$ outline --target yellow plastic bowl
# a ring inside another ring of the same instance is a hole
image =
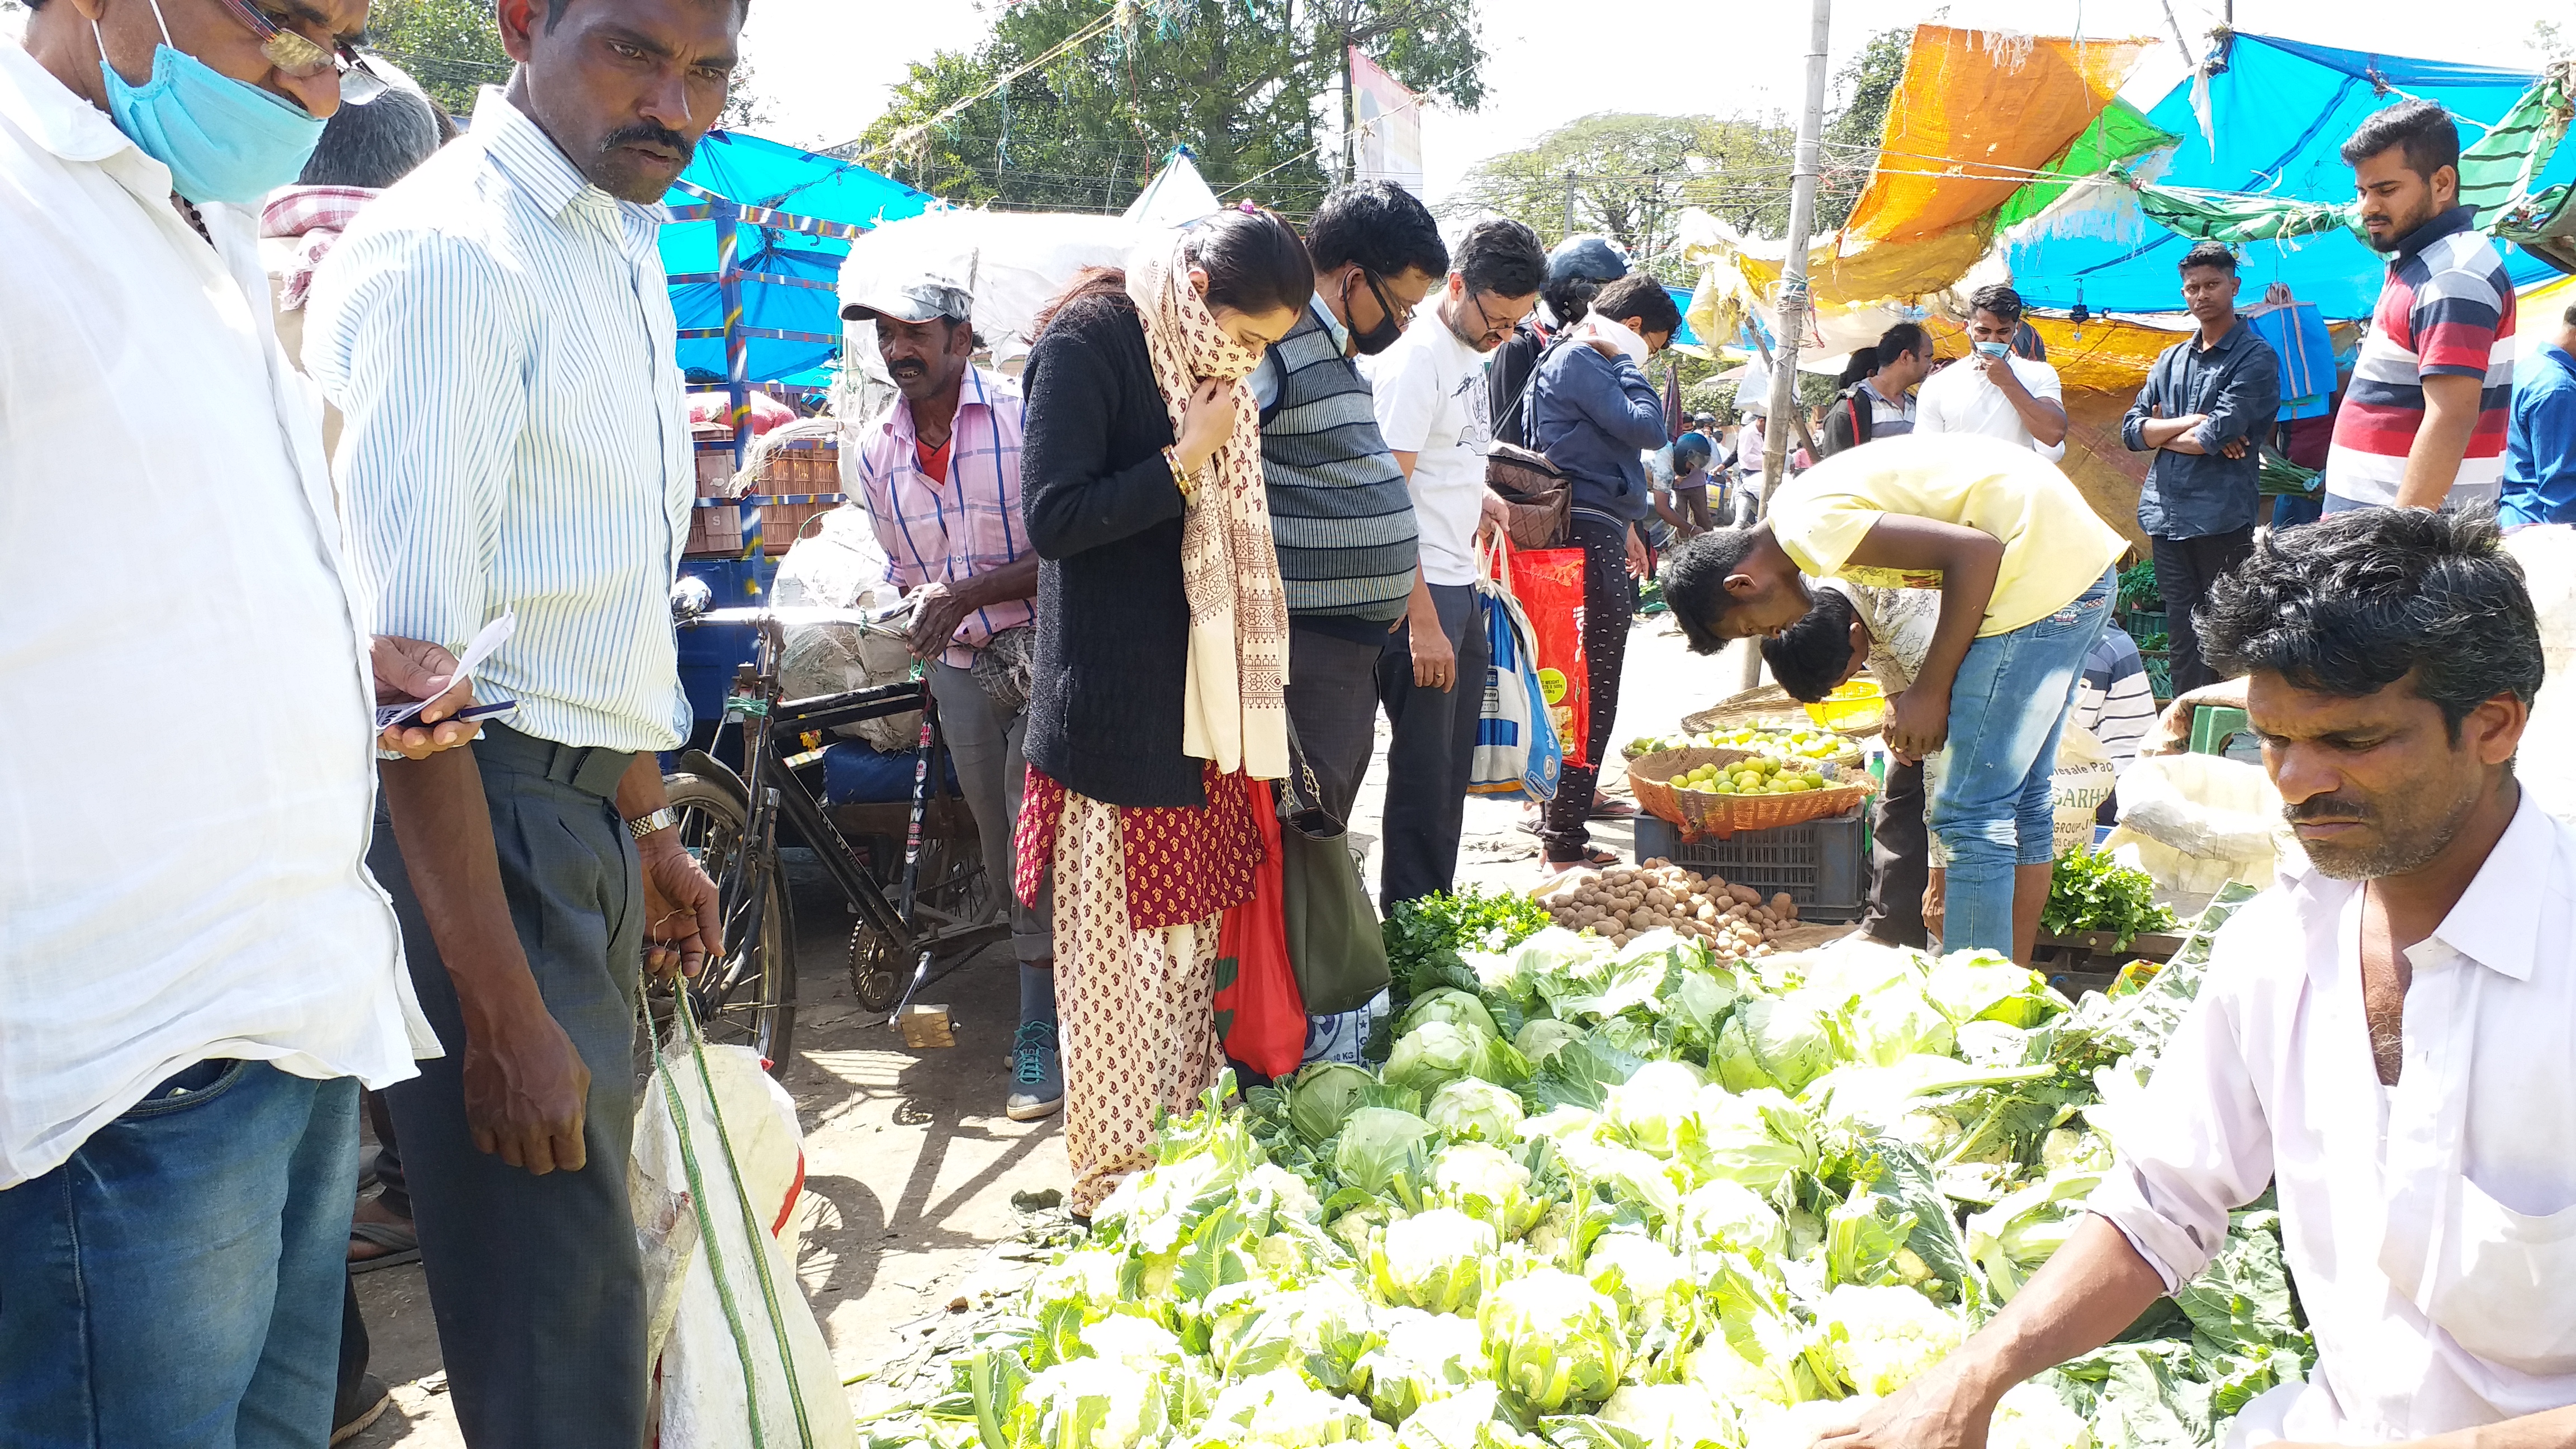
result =
[[[1866,732],[1883,724],[1885,715],[1885,695],[1881,686],[1872,681],[1853,681],[1838,687],[1824,701],[1805,705],[1806,714],[1819,726],[1841,732]]]

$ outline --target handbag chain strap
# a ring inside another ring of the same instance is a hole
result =
[[[1283,782],[1290,812],[1295,813],[1308,808],[1308,803],[1320,809],[1322,805],[1320,787],[1312,770],[1310,761],[1299,739],[1292,717],[1287,722],[1287,739],[1293,764],[1302,777],[1306,792],[1306,803],[1301,803],[1297,796],[1294,780]]]

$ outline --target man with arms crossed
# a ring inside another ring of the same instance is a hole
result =
[[[2437,103],[2419,99],[2399,102],[2371,115],[2340,150],[2354,171],[2360,215],[2372,247],[2390,256],[2382,291],[2337,419],[2325,479],[2327,513],[2365,506],[2448,507],[2494,506],[2501,488],[2508,410],[2513,388],[2516,294],[2495,241],[2474,230],[2475,208],[2459,204],[2459,139],[2454,119]]]
[[[2006,1309],[1941,1365],[1818,1444],[1838,1449],[1977,1444],[2004,1389],[2106,1342],[2205,1269],[2226,1234],[2229,1211],[2277,1188],[2289,1268],[2320,1350],[2312,1378],[2257,1397],[2236,1421],[2230,1443],[2323,1442],[2543,1449],[2576,1441],[2576,1241],[2564,1230],[2576,1203],[2576,830],[2547,816],[2516,782],[2512,764],[2544,667],[2532,600],[2489,519],[2376,509],[2273,535],[2213,591],[2203,622],[2212,658],[2247,677],[2246,707],[2307,858],[2222,930],[2199,998],[2167,1047],[2088,1217]]]
[[[912,651],[928,663],[942,730],[977,829],[989,881],[1013,880],[1015,836],[1025,778],[1026,697],[999,702],[988,691],[978,659],[999,635],[1033,649],[1038,563],[1023,519],[1020,472],[1023,402],[1015,383],[971,364],[975,340],[969,293],[948,277],[922,274],[843,307],[844,319],[872,322],[880,355],[901,396],[861,433],[859,468],[866,507],[895,584],[912,591]],[[1006,1115],[1013,1120],[1040,1119],[1062,1108],[1063,1086],[1052,970],[1051,893],[1042,891],[1035,907],[1012,901],[1013,945],[1018,964],[1019,1017]]]
[[[656,245],[662,197],[725,100],[743,13],[736,0],[501,0],[496,20],[517,70],[507,91],[483,90],[470,132],[368,206],[324,265],[311,302],[307,362],[346,420],[337,459],[359,570],[386,628],[460,645],[507,610],[517,623],[481,675],[520,710],[471,750],[386,765],[370,867],[394,896],[416,989],[448,1055],[390,1093],[446,1365],[468,1444],[630,1449],[644,1438],[647,1394],[642,1270],[627,1198],[638,968],[694,973],[720,949],[715,889],[675,837],[654,752],[678,746],[688,729],[667,602],[695,490],[668,292]]]

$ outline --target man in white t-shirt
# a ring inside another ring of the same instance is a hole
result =
[[[1469,771],[1486,684],[1488,654],[1474,594],[1480,523],[1503,521],[1502,505],[1483,482],[1489,440],[1485,370],[1489,355],[1535,307],[1547,257],[1531,229],[1514,221],[1490,220],[1474,227],[1457,248],[1444,292],[1370,368],[1375,414],[1384,439],[1405,476],[1416,513],[1420,563],[1405,619],[1391,632],[1375,673],[1390,724],[1382,881],[1383,907],[1448,889],[1453,880]]]
[[[2015,355],[2011,345],[2022,323],[2023,302],[2013,288],[1996,283],[1973,292],[1968,334],[1973,349],[1970,355],[1933,373],[1918,389],[1916,433],[1977,433],[2030,447],[2053,461],[2062,459],[2068,424],[2059,377],[2050,365]]]

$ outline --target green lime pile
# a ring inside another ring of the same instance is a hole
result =
[[[1763,795],[1805,793],[1825,788],[1826,779],[1820,768],[1808,763],[1804,767],[1775,756],[1761,755],[1729,765],[1705,764],[1673,777],[1672,784],[1677,788],[1722,795]]]

